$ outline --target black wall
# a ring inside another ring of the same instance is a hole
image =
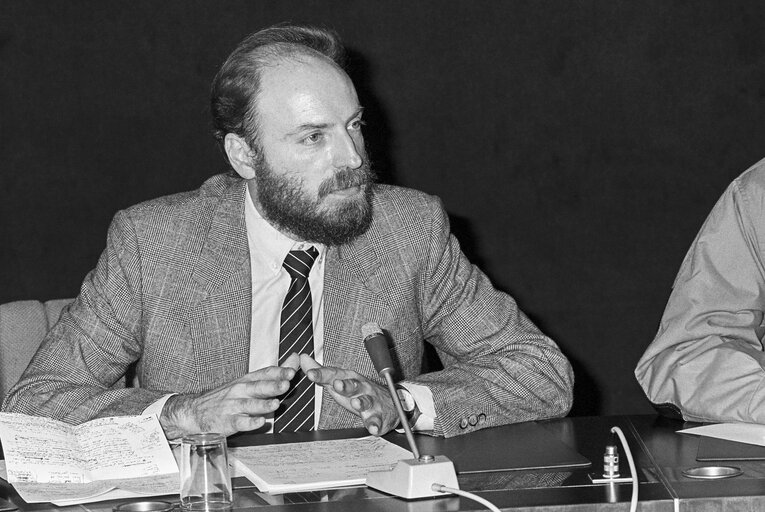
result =
[[[218,66],[244,34],[281,20],[320,22],[338,29],[353,52],[352,73],[367,111],[367,136],[375,162],[386,180],[441,196],[465,250],[562,348],[573,361],[577,375],[575,415],[651,412],[631,373],[635,363],[653,337],[680,262],[702,221],[729,181],[765,154],[765,22],[762,3],[754,1],[398,1],[38,1],[2,0],[0,12],[0,301],[73,297],[103,248],[108,224],[115,210],[152,197],[194,188],[225,165],[209,134],[207,89]]]

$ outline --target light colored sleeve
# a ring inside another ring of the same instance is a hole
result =
[[[763,322],[765,307],[765,271],[763,264],[765,235],[765,166],[759,164],[732,183],[714,207],[687,254],[676,279],[657,334],[637,365],[635,375],[649,399],[660,409],[665,408],[693,421],[737,421],[765,423],[765,390],[763,384],[765,357],[762,340],[765,329]]]

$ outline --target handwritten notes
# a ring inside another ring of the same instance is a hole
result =
[[[363,485],[366,480],[366,475],[371,471],[387,470],[399,460],[413,458],[411,452],[380,438],[370,436],[365,438],[233,448],[230,449],[230,463],[234,468],[235,474],[240,474],[251,480],[263,492],[274,494],[341,487],[355,485]]]
[[[6,464],[7,481],[15,487],[24,500],[30,503],[51,501],[60,504],[81,503],[98,499],[112,499],[114,495],[104,495],[118,487],[128,494],[152,495],[178,493],[178,470],[176,462],[156,416],[133,416],[104,418],[73,426],[52,419],[9,413],[0,413],[0,432]]]

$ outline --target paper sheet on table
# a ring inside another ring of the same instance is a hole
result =
[[[234,475],[243,475],[257,485],[260,491],[275,494],[281,493],[325,489],[365,484],[367,474],[371,471],[389,470],[398,460],[414,458],[411,452],[381,438],[371,436],[362,438],[231,448],[229,450],[230,465],[234,467]]]
[[[765,446],[765,425],[745,423],[722,423],[690,428],[678,431],[678,433],[691,434],[722,439],[732,441],[757,445]]]
[[[27,503],[49,502],[64,505],[138,496],[177,494],[179,487],[178,467],[156,416],[130,416],[101,418],[75,426],[47,418],[0,412],[0,431],[5,459],[3,466],[4,477]]]
[[[66,483],[86,483],[111,479],[134,478],[178,472],[178,468],[156,415],[100,418],[75,426],[48,418],[9,413],[0,413],[0,430],[9,482]]]
[[[138,478],[99,481],[83,484],[44,484],[33,482],[18,482],[13,484],[17,491],[28,503],[48,501],[53,494],[57,497],[50,502],[58,506],[65,506],[117,499],[143,498],[151,496],[177,495],[179,488],[179,474],[175,473]],[[6,462],[0,459],[0,478],[7,481]]]

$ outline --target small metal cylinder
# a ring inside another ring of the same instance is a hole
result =
[[[619,469],[619,457],[617,449],[615,445],[607,445],[606,448],[603,459],[603,474],[604,478],[616,478],[620,476]]]

